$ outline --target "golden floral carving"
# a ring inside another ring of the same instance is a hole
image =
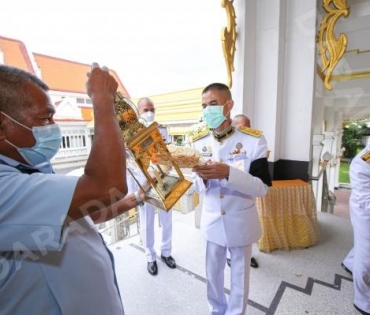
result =
[[[322,64],[321,71],[324,75],[324,85],[327,90],[332,90],[332,85],[330,82],[332,78],[332,74],[336,66],[346,50],[347,44],[347,36],[342,33],[337,37],[335,37],[334,32],[335,25],[338,19],[343,16],[346,17],[349,15],[349,8],[347,4],[347,0],[323,0],[323,7],[327,13],[321,23],[319,34],[319,55],[321,56]]]
[[[221,0],[221,6],[226,9],[227,19],[227,27],[222,29],[221,38],[222,46],[225,60],[227,69],[228,79],[228,85],[230,89],[232,86],[232,74],[235,70],[234,65],[234,59],[236,48],[236,40],[237,36],[236,27],[236,18],[235,11],[233,5],[233,0]]]

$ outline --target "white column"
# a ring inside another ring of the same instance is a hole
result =
[[[339,181],[338,181],[340,165],[340,158],[342,154],[341,147],[342,132],[343,115],[342,110],[335,109],[335,106],[325,108],[326,131],[325,134],[325,146],[323,152],[328,152],[332,155],[332,159],[330,161],[330,166],[328,169],[328,182],[329,190],[333,192],[335,187],[339,187]]]
[[[256,1],[234,1],[234,8],[236,13],[237,35],[237,39],[234,66],[235,70],[232,74],[233,78],[232,93],[234,101],[234,106],[232,112],[232,117],[241,113],[248,115],[253,123],[254,95],[255,83],[254,79],[255,75],[255,57],[256,51],[254,47],[256,46]]]
[[[333,183],[331,183],[334,189],[339,187],[339,182],[340,164],[340,160],[342,156],[343,152],[342,151],[342,147],[343,125],[343,110],[338,110],[335,114],[335,123],[334,128],[336,144],[335,156],[332,162],[334,168],[334,172]]]
[[[310,161],[311,155],[311,147],[312,121],[314,98],[314,86],[316,67],[316,1],[314,0],[286,0],[286,7],[285,30],[285,42],[283,80],[284,85],[283,94],[281,119],[282,123],[281,146],[281,158],[289,160]]]
[[[319,174],[321,169],[320,165],[321,157],[323,153],[324,137],[323,133],[324,129],[324,112],[323,107],[320,100],[315,100],[313,111],[313,116],[312,120],[313,128],[312,149],[311,166],[310,175],[315,178],[317,178]],[[322,179],[312,180],[311,182],[316,201],[316,207],[317,211],[321,211],[322,199],[322,187],[323,189]]]
[[[263,130],[266,137],[271,151],[270,160],[275,161],[281,159],[301,161],[309,161],[311,154],[311,130],[315,72],[316,0],[281,0],[277,1],[263,0],[253,1],[235,1],[235,6],[238,28],[238,37],[232,93],[236,103],[233,114],[241,111],[251,117],[253,127]]]
[[[319,134],[313,136],[312,144],[313,156],[317,158],[314,159],[315,163],[312,163],[312,169],[311,173],[313,177],[317,178],[320,173],[321,168],[320,165],[321,157],[323,150],[323,146],[324,136]],[[322,179],[312,180],[312,186],[316,201],[316,208],[319,213],[321,211],[322,201],[322,194],[323,184]]]

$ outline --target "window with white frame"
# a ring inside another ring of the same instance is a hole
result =
[[[62,138],[61,149],[76,148],[86,147],[87,146],[85,129],[79,129],[73,130],[75,129],[72,129],[68,130],[63,130],[63,134]]]

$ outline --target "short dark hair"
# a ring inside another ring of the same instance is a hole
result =
[[[213,83],[211,84],[210,84],[203,89],[202,94],[204,94],[211,90],[214,90],[223,91],[227,92],[230,98],[231,98],[231,93],[229,88],[226,84],[220,83]]]
[[[28,72],[18,68],[4,65],[0,65],[0,111],[8,113],[14,117],[19,117],[19,112],[23,109],[31,107],[32,103],[26,91],[29,84],[33,84],[37,86],[45,92],[49,91],[49,87],[40,79],[36,76]]]

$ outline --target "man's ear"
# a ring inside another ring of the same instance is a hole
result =
[[[229,103],[230,103],[229,107],[230,106],[229,108],[231,112],[232,107],[233,109],[234,101],[231,99]]]
[[[226,105],[228,108],[228,112],[230,113],[233,107],[234,103],[234,102],[232,99],[230,100],[229,101]]]

